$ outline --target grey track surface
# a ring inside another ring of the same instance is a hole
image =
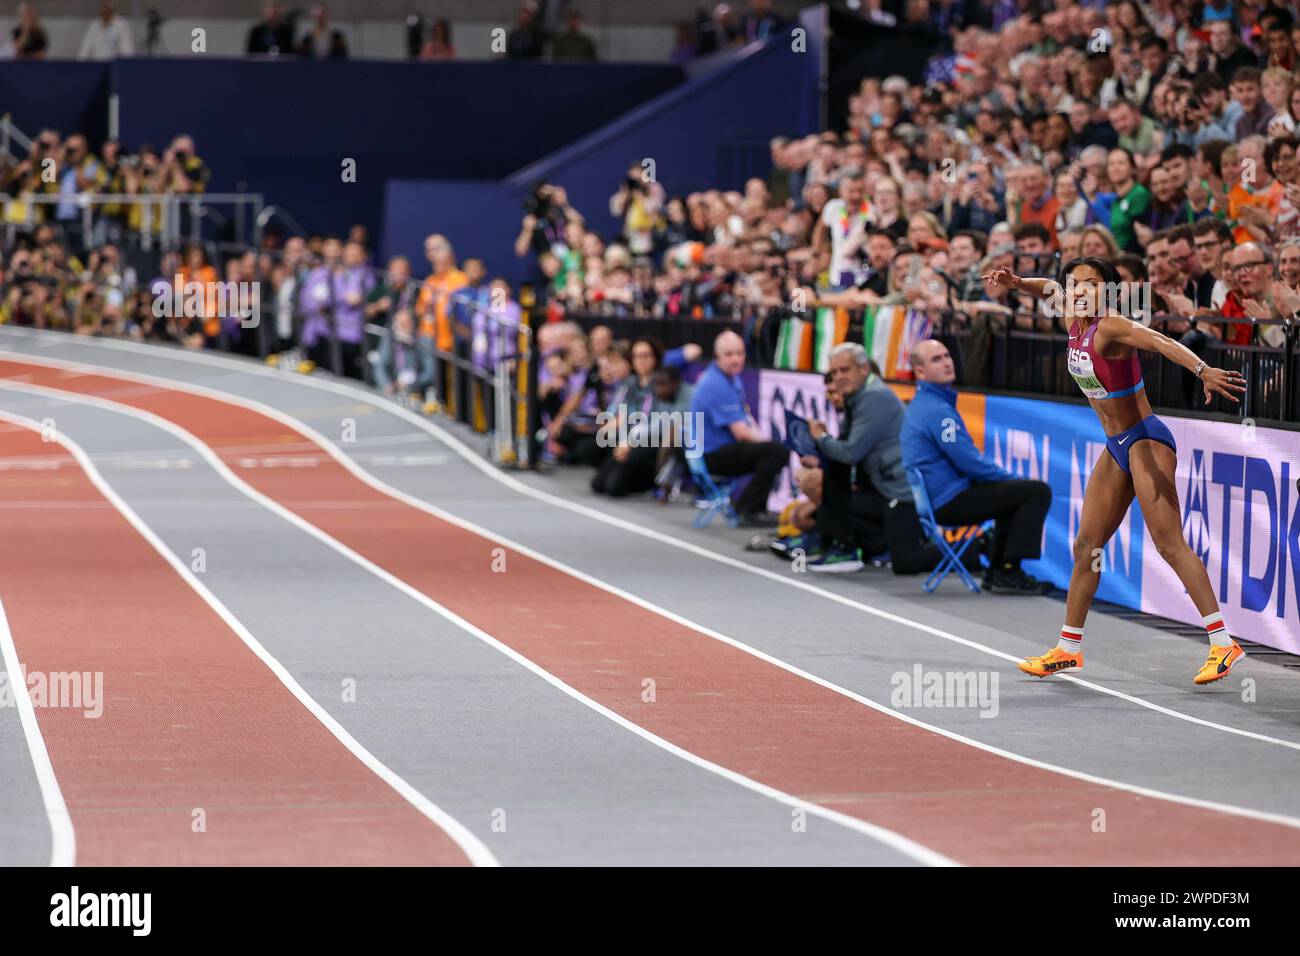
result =
[[[1204,657],[1205,645],[1142,623],[1096,614],[1090,618],[1084,679],[1212,726],[1168,714],[1075,683],[1029,679],[996,654],[867,613],[522,494],[483,474],[418,425],[366,402],[235,361],[210,366],[161,350],[140,351],[0,329],[0,351],[77,361],[202,385],[264,402],[338,440],[346,417],[356,421],[357,442],[339,446],[371,474],[407,493],[887,707],[894,675],[921,666],[928,671],[985,671],[1000,682],[997,717],[986,720],[976,708],[914,708],[908,715],[996,748],[1128,784],[1300,818],[1300,673],[1251,659],[1218,685],[1194,690],[1190,677]],[[725,862],[801,862],[787,853],[790,811],[672,757],[601,718],[378,581],[336,567],[339,556],[256,508],[198,465],[183,472],[117,469],[104,465],[105,478],[178,550],[199,533],[211,541],[208,582],[273,654],[368,748],[483,838],[504,862]],[[971,596],[950,580],[937,595],[922,595],[918,580],[875,572],[801,581],[1015,658],[1052,644],[1063,612],[1059,599]],[[523,484],[780,575],[796,576],[774,558],[741,550],[748,533],[716,527],[696,532],[685,505],[662,508],[646,500],[599,501],[585,489],[585,473],[521,476]],[[175,438],[112,413],[96,412],[108,421],[64,428],[96,456],[172,448]],[[216,553],[245,554],[311,575],[304,614],[330,600],[320,628],[303,635],[281,592],[289,577],[224,567]],[[818,825],[833,832],[825,846],[806,851],[826,863],[857,859],[888,862],[893,851],[829,824]],[[527,847],[511,813],[507,840],[487,830],[475,816],[512,802],[536,818],[536,843]],[[384,688],[378,699],[334,706],[341,674]],[[456,739],[430,740],[394,716],[412,708],[424,726],[456,726]],[[182,504],[186,501],[220,502],[220,521]],[[0,764],[0,807],[18,798],[7,793],[10,762]],[[521,781],[520,754],[536,757],[534,778]],[[0,710],[0,749],[16,714]],[[480,449],[484,439],[450,427],[445,431]],[[385,628],[374,628],[376,594],[383,597]],[[273,533],[277,549],[251,547],[247,542]],[[565,748],[577,735],[593,735],[590,749]],[[648,796],[645,782],[658,772],[665,784]],[[1265,735],[1269,742],[1230,734],[1223,727]],[[1255,684],[1255,703],[1242,701],[1247,678]],[[462,777],[437,779],[457,759]]]
[[[471,830],[506,864],[685,865],[912,864],[910,858],[868,837],[816,817],[795,833],[790,808],[672,755],[568,697],[547,682],[239,492],[177,436],[119,412],[6,388],[0,381],[0,409],[35,419],[56,418],[60,431],[85,449],[107,481],[176,554],[188,562],[194,548],[205,550],[203,581],[316,701],[384,763]],[[17,746],[0,750],[0,807],[12,804],[23,812],[0,817],[0,863],[38,863],[48,856],[48,834],[16,720],[0,723],[5,740],[18,732]],[[342,702],[343,680],[356,681],[356,702]],[[505,811],[505,832],[492,829],[498,811]],[[172,463],[166,468],[139,467],[145,461]]]

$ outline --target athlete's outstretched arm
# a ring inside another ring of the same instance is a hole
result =
[[[1048,298],[1058,293],[1060,286],[1055,280],[1044,278],[1029,278],[1019,277],[1009,269],[1001,268],[981,277],[985,282],[994,287],[1004,286],[1013,290],[1024,292],[1040,300]]]
[[[1244,376],[1236,370],[1225,370],[1209,366],[1183,344],[1152,328],[1119,316],[1111,315],[1103,319],[1099,325],[1099,337],[1143,350],[1156,352],[1199,376],[1203,383],[1205,403],[1209,404],[1213,393],[1219,394],[1235,403],[1239,402],[1237,395],[1246,391]]]

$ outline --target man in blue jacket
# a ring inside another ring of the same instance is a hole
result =
[[[789,461],[789,450],[781,443],[767,440],[750,411],[740,379],[746,360],[744,341],[733,331],[723,331],[714,341],[714,361],[697,380],[690,410],[701,424],[703,458],[710,473],[726,477],[750,476],[749,482],[734,503],[742,527],[776,527],[776,516],[767,511],[767,502],[772,486]]]
[[[834,573],[861,570],[863,553],[872,557],[888,551],[895,574],[912,574],[935,568],[941,557],[938,547],[928,540],[918,520],[903,467],[899,436],[904,414],[902,402],[877,374],[863,345],[845,342],[831,350],[829,368],[833,383],[843,397],[844,406],[839,439],[830,436],[823,422],[810,421],[810,429],[823,462],[822,502],[816,513],[818,534],[825,551],[807,564],[809,571]]]
[[[933,338],[916,344],[910,360],[918,388],[905,414],[900,436],[904,466],[919,469],[938,523],[950,526],[975,525],[992,518],[996,523],[984,589],[1014,593],[1044,593],[1052,588],[1022,570],[1020,561],[1040,558],[1043,525],[1051,503],[1051,488],[1044,482],[1017,478],[979,453],[956,407],[955,366],[947,347]]]

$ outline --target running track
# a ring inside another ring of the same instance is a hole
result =
[[[401,413],[345,383],[285,376],[234,360],[0,329],[0,482],[7,533],[0,551],[0,588],[13,656],[34,673],[102,672],[103,717],[51,706],[0,708],[0,862],[106,864],[584,864],[741,863],[1248,865],[1300,862],[1300,676],[1253,660],[1215,688],[1193,692],[1189,679],[1205,648],[1142,625],[1093,616],[1084,680],[1023,681],[1011,662],[1048,641],[1060,620],[1057,600],[969,597],[948,589],[922,602],[917,582],[881,574],[809,583],[765,556],[738,552],[735,532],[689,530],[685,513],[640,502],[593,503],[575,477],[499,477],[453,432]],[[919,667],[998,679],[998,711],[892,706],[894,682]],[[1243,702],[1241,681],[1255,681],[1255,703]]]

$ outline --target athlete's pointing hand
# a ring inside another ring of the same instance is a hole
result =
[[[1227,370],[1211,367],[1207,367],[1200,372],[1204,390],[1205,404],[1210,404],[1213,392],[1221,395],[1234,403],[1239,403],[1239,398],[1232,392],[1243,393],[1247,390],[1244,376],[1237,370]]]

